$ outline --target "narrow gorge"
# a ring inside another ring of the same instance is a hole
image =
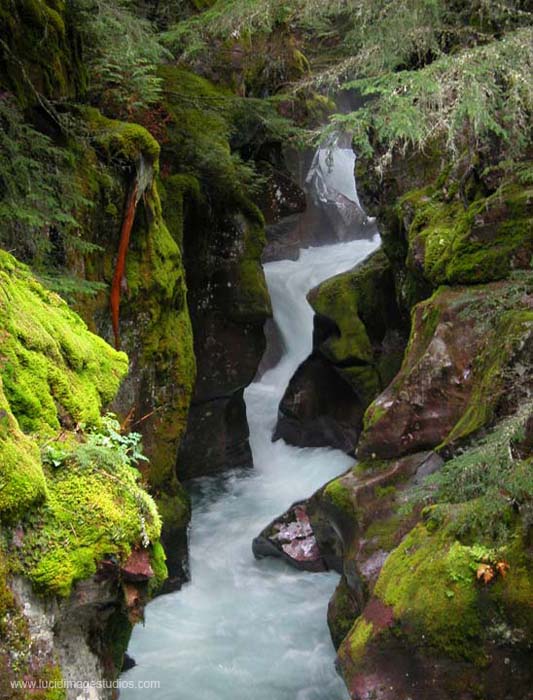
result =
[[[533,9],[529,0],[397,0],[0,0],[0,697],[9,700],[140,700],[144,697],[201,700],[533,700]]]

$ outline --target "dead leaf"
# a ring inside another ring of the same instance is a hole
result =
[[[495,572],[491,565],[487,564],[479,564],[476,574],[477,581],[482,581],[486,585],[492,581],[495,575]]]
[[[499,574],[503,577],[505,577],[510,567],[508,563],[504,561],[499,561],[496,565],[496,569]]]

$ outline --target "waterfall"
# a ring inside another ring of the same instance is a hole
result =
[[[160,689],[151,691],[152,697],[171,700],[344,700],[348,694],[334,667],[334,652],[326,622],[327,604],[339,577],[334,573],[301,573],[276,560],[255,561],[251,548],[252,540],[270,520],[287,509],[292,502],[306,497],[330,479],[346,470],[353,461],[343,453],[329,449],[294,448],[282,441],[271,443],[279,403],[293,373],[312,350],[313,313],[305,298],[309,290],[323,280],[349,269],[369,255],[379,245],[379,237],[302,250],[297,261],[284,260],[265,264],[265,273],[272,302],[274,319],[283,338],[284,352],[279,362],[245,390],[245,397],[255,469],[201,479],[194,484],[190,550],[192,580],[181,591],[158,598],[147,607],[145,628],[135,627],[129,651],[138,664],[122,678],[129,686],[141,681],[160,680]],[[125,700],[146,698],[145,689],[125,688],[120,696]]]

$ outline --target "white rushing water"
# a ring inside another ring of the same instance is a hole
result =
[[[294,448],[281,441],[271,443],[279,402],[293,373],[312,350],[313,313],[306,300],[306,293],[318,283],[357,264],[378,246],[378,238],[362,240],[303,250],[298,261],[271,262],[264,266],[275,317],[284,340],[285,352],[280,362],[247,389],[245,395],[255,469],[198,480],[194,490],[190,548],[192,580],[178,592],[158,598],[147,607],[145,627],[135,627],[129,651],[138,665],[124,675],[124,682],[160,680],[160,688],[148,691],[151,697],[171,700],[344,700],[348,695],[334,668],[334,653],[326,623],[327,604],[339,578],[335,573],[306,573],[293,570],[285,563],[275,559],[254,560],[251,549],[252,539],[272,520],[295,501],[307,497],[327,481],[347,469],[353,461],[343,453],[329,449]],[[146,689],[125,689],[120,693],[123,700],[146,700]]]

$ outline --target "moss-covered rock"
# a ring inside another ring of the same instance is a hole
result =
[[[84,322],[56,295],[46,290],[25,267],[3,251],[0,255],[0,452],[0,607],[4,626],[0,648],[1,679],[58,679],[70,663],[60,656],[65,633],[76,639],[91,660],[96,673],[104,673],[92,651],[89,635],[97,635],[107,616],[98,618],[102,610],[125,610],[129,604],[120,591],[120,582],[128,576],[128,563],[133,552],[140,552],[147,561],[135,601],[142,601],[150,591],[166,579],[166,567],[160,542],[161,520],[155,504],[140,484],[140,473],[133,465],[122,438],[118,437],[119,423],[101,419],[102,408],[113,398],[128,367],[127,356],[112,349],[104,340],[88,331]],[[118,669],[113,666],[104,671],[111,677]],[[78,606],[85,609],[81,616],[72,611]],[[41,697],[63,697],[60,693]],[[8,591],[17,588],[15,597]]]
[[[348,272],[331,278],[320,285],[309,294],[309,301],[317,315],[315,337],[321,353],[331,362],[342,377],[350,384],[366,406],[390,381],[399,368],[404,347],[402,318],[396,304],[391,265],[381,248],[364,262]]]
[[[513,269],[530,269],[533,252],[533,187],[514,182],[499,188],[495,193],[485,197],[477,197],[466,209],[460,198],[448,200],[442,196],[442,192],[431,187],[424,190],[407,193],[399,203],[403,219],[407,222],[409,250],[406,264],[416,274],[421,275],[434,287],[444,284],[472,284],[495,281],[507,277]]]
[[[382,569],[370,600],[341,645],[338,659],[354,699],[363,688],[368,692],[381,690],[383,698],[393,698],[406,691],[420,698],[428,697],[431,686],[439,688],[439,698],[452,698],[462,689],[465,697],[499,698],[506,693],[519,697],[531,681],[531,669],[523,665],[528,654],[531,635],[531,599],[526,603],[523,596],[531,593],[532,562],[519,533],[511,547],[500,553],[475,545],[471,546],[456,540],[444,524],[436,529],[427,523],[418,525],[389,556]],[[490,566],[495,578],[487,582],[479,574]],[[389,654],[393,655],[397,667],[379,661]],[[515,616],[518,606],[522,616]]]
[[[533,318],[530,307],[531,282],[528,276],[519,277],[514,281],[470,288],[443,288],[438,290],[431,299],[416,306],[413,313],[411,336],[401,369],[392,383],[369,407],[365,415],[365,430],[358,449],[360,456],[391,457],[448,443],[471,434],[491,420],[495,413],[506,389],[513,384],[513,367],[530,362],[530,340]]]
[[[363,413],[370,403],[387,384],[399,368],[405,343],[405,334],[401,317],[397,308],[390,265],[384,253],[379,250],[353,269],[327,280],[311,291],[307,298],[315,312],[313,346],[313,353],[298,369],[291,381],[280,404],[280,414],[274,437],[284,439],[290,444],[301,446],[331,446],[351,454],[355,449],[361,431]]]
[[[160,68],[159,74],[163,80],[164,106],[168,115],[167,138],[162,147],[162,164],[163,212],[174,238],[180,244],[187,273],[188,297],[198,362],[197,381],[188,430],[180,450],[178,474],[181,479],[251,463],[247,426],[242,396],[243,388],[253,379],[264,348],[263,323],[271,314],[270,303],[260,259],[265,242],[263,218],[249,194],[250,169],[232,151],[230,142],[235,120],[235,96],[227,89],[221,88],[183,68],[169,65]],[[213,438],[206,442],[205,434]]]
[[[175,566],[176,582],[183,579],[182,563],[186,555],[185,534],[190,512],[188,497],[177,481],[175,471],[177,449],[187,424],[187,416],[196,374],[196,367],[182,253],[184,198],[199,196],[198,182],[194,177],[175,175],[167,179],[164,185],[158,175],[160,146],[144,127],[105,118],[96,109],[84,109],[82,115],[93,136],[90,148],[76,151],[80,179],[86,191],[86,198],[98,203],[85,213],[84,224],[87,238],[104,250],[86,253],[79,273],[90,280],[111,285],[122,222],[122,207],[133,176],[144,178],[140,186],[143,194],[138,204],[127,253],[124,278],[121,285],[120,314],[120,343],[130,356],[130,370],[113,403],[112,409],[143,435],[144,448],[150,460],[142,469],[152,492],[165,511],[164,537],[173,542],[180,541],[179,554],[168,562]],[[112,340],[112,332],[108,293],[106,289],[91,299],[79,299],[77,309],[105,339]],[[159,184],[170,215],[171,230],[166,226],[159,194]]]

